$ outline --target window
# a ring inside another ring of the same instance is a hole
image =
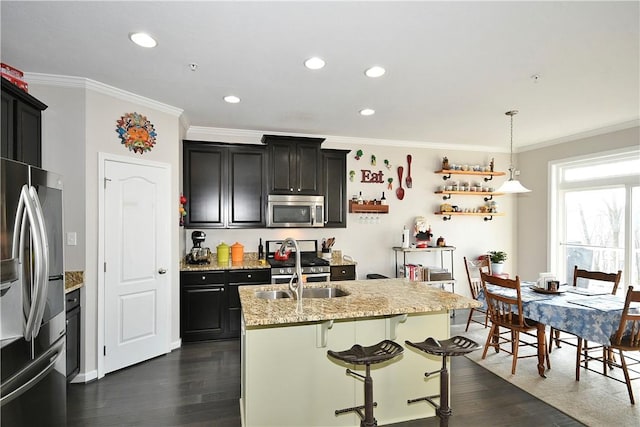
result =
[[[551,164],[551,244],[551,266],[562,282],[572,283],[574,266],[584,269],[611,273],[623,270],[622,284],[640,285],[640,152],[626,152],[604,153],[584,158],[561,161]],[[626,286],[619,286],[619,292],[625,292]]]

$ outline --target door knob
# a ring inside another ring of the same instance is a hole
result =
[[[162,268],[158,270],[158,273],[160,274],[164,274],[168,271],[166,269]]]

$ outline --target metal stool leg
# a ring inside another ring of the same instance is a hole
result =
[[[440,426],[444,427],[448,426],[448,418],[452,415],[452,411],[449,405],[449,375],[447,367],[447,356],[443,356],[443,360],[442,369],[440,373],[440,407],[436,409],[440,417]]]

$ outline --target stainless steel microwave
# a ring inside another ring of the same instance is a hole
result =
[[[290,195],[268,195],[267,227],[286,227],[291,228],[314,227],[324,227],[324,196]]]

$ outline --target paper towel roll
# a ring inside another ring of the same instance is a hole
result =
[[[409,248],[409,230],[405,228],[404,230],[403,228],[402,241],[402,248]]]

